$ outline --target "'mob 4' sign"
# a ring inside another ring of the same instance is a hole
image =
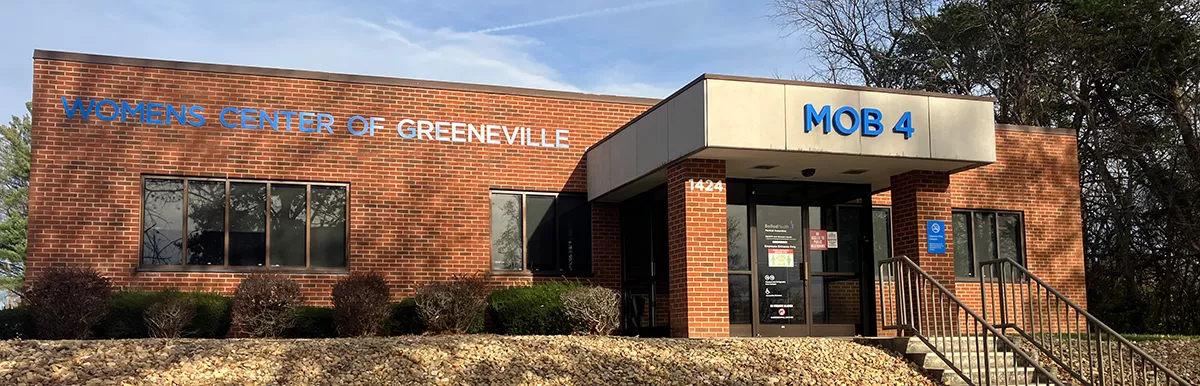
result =
[[[804,132],[809,133],[815,125],[820,125],[823,129],[823,133],[828,134],[831,129],[844,136],[849,136],[861,130],[861,136],[872,137],[880,136],[884,132],[883,115],[879,109],[863,107],[860,111],[850,106],[844,106],[830,112],[831,108],[828,104],[818,110],[811,104],[806,104],[804,108],[804,121],[805,125]],[[911,112],[907,110],[892,126],[892,132],[903,134],[906,140],[912,137],[913,132]]]

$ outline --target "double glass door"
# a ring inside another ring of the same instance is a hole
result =
[[[851,336],[862,332],[863,311],[862,270],[864,255],[862,245],[870,245],[870,216],[860,216],[864,208],[859,194],[846,194],[861,191],[853,186],[810,184],[783,187],[747,185],[745,201],[730,198],[727,210],[729,233],[729,279],[731,336]]]

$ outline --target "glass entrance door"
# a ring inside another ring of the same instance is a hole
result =
[[[808,233],[805,228],[805,207],[801,206],[758,204],[756,208],[756,230],[755,244],[757,249],[756,270],[757,336],[810,336],[809,324],[810,316],[806,298],[808,279],[808,265],[805,258],[806,242],[804,235]]]
[[[744,187],[734,183],[729,185],[727,205],[729,249],[730,335],[735,336],[850,336],[863,333],[864,320],[874,315],[864,315],[863,304],[873,304],[873,300],[866,300],[862,267],[870,265],[871,251],[863,246],[870,246],[872,241],[870,216],[861,215],[869,211],[869,189],[852,185],[810,183],[806,184],[746,183]]]

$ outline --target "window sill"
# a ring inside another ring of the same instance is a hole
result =
[[[268,267],[216,266],[197,266],[146,266],[138,267],[137,273],[148,272],[181,273],[186,272],[209,273],[273,273],[277,274],[344,275],[350,274],[348,268],[298,268]]]
[[[590,278],[594,276],[594,274],[590,272],[574,272],[552,271],[513,271],[491,270],[488,276],[495,277],[553,277],[576,278]]]

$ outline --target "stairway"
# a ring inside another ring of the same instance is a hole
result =
[[[978,272],[982,272],[978,312],[961,301],[956,295],[905,256],[880,261],[877,287],[882,329],[895,331],[905,338],[887,338],[878,343],[904,356],[947,385],[1012,385],[1079,384],[1093,386],[1169,386],[1173,385],[1190,386],[1188,382],[1137,347],[1015,261],[1002,259],[980,262]]]
[[[1038,373],[1034,367],[1028,366],[1012,352],[1005,350],[1001,344],[989,342],[987,351],[982,349],[984,337],[965,337],[937,338],[937,345],[948,348],[942,352],[980,386],[993,385],[1011,385],[1015,386],[1036,385],[1051,385],[1056,383],[1046,377]],[[906,359],[922,368],[931,378],[942,381],[945,385],[952,386],[969,385],[970,383],[963,379],[927,345],[918,338],[901,337],[883,339],[879,342],[883,347],[903,355]],[[984,370],[990,368],[990,374],[983,374]],[[987,358],[985,367],[984,354]],[[1029,379],[1035,380],[1030,384]]]

